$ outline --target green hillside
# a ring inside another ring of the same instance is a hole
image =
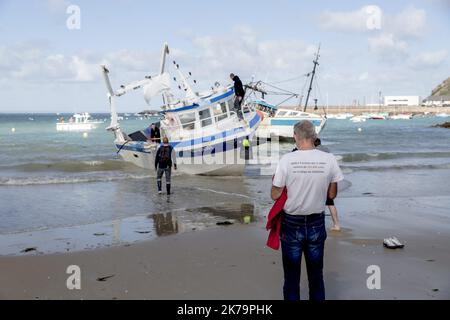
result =
[[[450,94],[450,77],[445,80],[439,85],[434,89],[433,88],[431,96],[449,96]]]

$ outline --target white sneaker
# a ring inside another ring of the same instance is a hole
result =
[[[390,239],[397,247],[398,248],[403,248],[404,246],[405,245],[401,243],[397,238],[393,236],[393,237],[390,238]]]
[[[396,249],[397,247],[397,245],[393,242],[391,238],[387,238],[383,240],[383,246],[390,249]]]
[[[158,191],[158,194],[162,194],[162,191]]]

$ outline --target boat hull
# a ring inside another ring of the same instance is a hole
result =
[[[199,175],[240,175],[244,174],[245,164],[244,151],[242,147],[242,142],[244,138],[249,137],[250,141],[253,138],[261,120],[260,116],[255,111],[253,118],[248,122],[250,126],[239,127],[226,132],[219,132],[213,136],[206,136],[188,141],[180,141],[171,143],[177,155],[177,166],[180,173]],[[155,170],[155,157],[157,149],[159,145],[145,142],[133,141],[126,142],[120,138],[115,140],[115,143],[118,153],[125,161],[130,162],[139,167],[150,170]],[[123,135],[119,134],[117,136],[121,137]]]
[[[257,132],[257,136],[261,138],[266,138],[277,137],[281,140],[293,140],[293,128],[295,124],[301,121],[306,120],[311,121],[315,128],[317,135],[321,132],[325,126],[326,122],[326,118],[308,118],[303,118],[284,119],[280,118],[265,118],[263,122],[260,125]]]
[[[86,131],[95,129],[97,127],[98,123],[57,123],[56,128],[57,131]]]

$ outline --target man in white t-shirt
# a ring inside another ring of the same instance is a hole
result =
[[[281,231],[281,242],[284,276],[284,283],[283,292],[285,300],[300,300],[300,287],[299,289],[302,252],[305,256],[309,286],[309,300],[325,300],[325,294],[323,275],[323,266],[324,244],[327,236],[325,228],[324,214],[327,198],[334,199],[337,194],[337,182],[343,180],[343,176],[334,155],[315,149],[314,142],[317,137],[313,124],[306,120],[298,123],[294,126],[294,137],[298,150],[284,155],[280,160],[274,176],[271,194],[272,199],[276,200],[281,196],[283,189],[287,188],[287,200],[284,206],[283,220]]]

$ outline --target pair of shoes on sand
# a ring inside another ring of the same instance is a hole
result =
[[[384,247],[391,249],[403,248],[404,246],[397,238],[393,236],[394,237],[386,238],[384,239],[383,244]]]

